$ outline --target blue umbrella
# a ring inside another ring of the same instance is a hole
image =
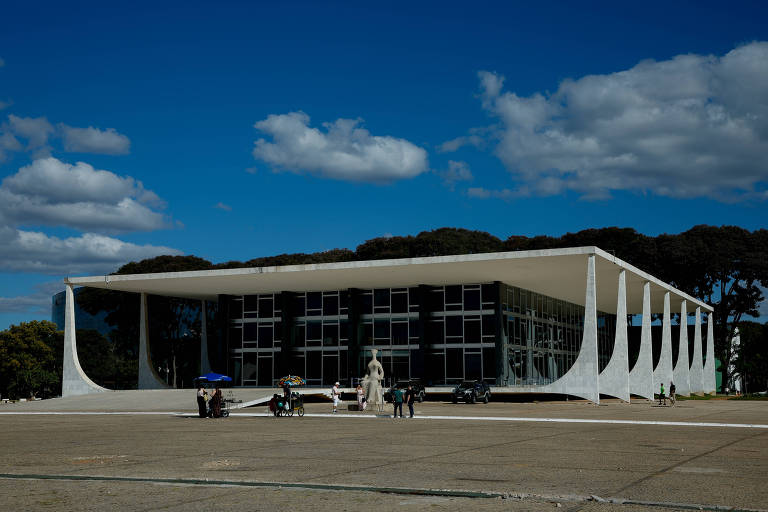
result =
[[[218,382],[231,382],[232,378],[225,375],[220,374],[211,372],[201,376],[196,379],[198,380],[202,380],[213,383]]]

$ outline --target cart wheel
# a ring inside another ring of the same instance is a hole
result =
[[[222,414],[223,417],[229,417],[230,414],[229,411],[223,411]]]
[[[297,409],[298,415],[299,417],[303,417],[305,412],[303,406]]]
[[[287,415],[292,417],[293,415],[293,411],[294,413],[293,409],[289,409],[287,412]]]

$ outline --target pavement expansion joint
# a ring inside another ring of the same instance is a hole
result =
[[[518,501],[539,501],[579,503],[592,502],[663,509],[747,512],[768,512],[766,509],[741,508],[719,505],[649,501],[612,497],[603,497],[596,495],[561,495],[518,492],[495,492],[452,489],[436,489],[368,486],[290,482],[271,482],[232,480],[136,477],[122,476],[47,474],[26,474],[0,473],[0,479],[23,480],[94,481],[111,482],[144,483],[222,487],[290,488],[333,491],[373,492],[399,495],[489,499],[510,499]]]

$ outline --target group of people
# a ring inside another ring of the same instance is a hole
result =
[[[675,406],[676,400],[676,387],[672,381],[670,381],[669,388],[669,397],[671,405]],[[663,382],[660,385],[660,391],[659,396],[658,405],[666,405],[666,400],[667,398],[665,394],[665,390]]]
[[[392,391],[392,400],[394,411],[394,418],[398,417],[399,411],[399,417],[403,418],[403,403],[407,404],[409,408],[409,417],[414,418],[414,404],[416,400],[416,392],[410,384],[405,391],[397,388]],[[365,411],[367,407],[367,400],[362,386],[359,383],[356,389],[358,411]],[[338,403],[337,399],[341,394],[338,387],[339,383],[337,382],[332,390],[332,395],[334,398],[334,404],[333,413],[337,412],[337,407]]]
[[[222,393],[218,385],[210,396],[204,386],[199,386],[197,394],[197,402],[200,418],[205,418],[209,417],[218,418],[222,416]]]

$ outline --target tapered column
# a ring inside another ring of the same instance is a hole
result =
[[[153,365],[148,345],[148,327],[147,298],[146,293],[141,293],[140,298],[139,359],[138,363],[139,367],[138,385],[138,389],[164,389],[169,387],[161,378],[157,373]]]
[[[614,396],[626,402],[630,400],[628,361],[627,321],[626,298],[626,270],[621,270],[618,277],[618,291],[616,317],[615,340],[611,358],[609,362],[599,376],[599,392],[606,395]]]
[[[697,307],[695,313],[695,319],[693,357],[690,370],[690,379],[691,393],[700,395],[704,392],[703,379],[702,348],[701,325],[701,316],[700,307]]]
[[[669,384],[673,379],[671,335],[670,302],[670,293],[666,292],[664,296],[664,308],[662,324],[662,339],[660,356],[659,361],[654,371],[654,390],[659,389],[659,384],[664,384],[665,388],[668,388]]]
[[[62,374],[62,397],[101,392],[109,390],[93,382],[85,373],[81,367],[77,352],[75,306],[75,301],[72,284],[66,283],[65,294],[65,317]]]
[[[201,374],[206,374],[212,372],[208,353],[207,328],[207,316],[206,307],[207,305],[205,300],[201,300],[201,338],[200,342],[201,346]]]
[[[690,396],[690,379],[688,341],[688,322],[687,303],[684,299],[681,304],[680,320],[679,343],[678,357],[673,372],[673,380],[676,386],[676,393],[683,396]]]
[[[714,346],[713,323],[713,313],[708,313],[706,349],[706,357],[703,372],[703,388],[705,393],[716,393],[716,375]]]
[[[642,317],[641,340],[637,361],[630,373],[630,389],[631,393],[645,398],[652,401],[654,397],[653,384],[653,371],[652,350],[651,327],[650,288],[650,282],[645,282],[643,288],[643,306]]]
[[[585,309],[583,336],[581,347],[576,360],[573,365],[564,376],[553,383],[545,386],[536,387],[536,391],[554,393],[568,394],[585,398],[599,404],[598,360],[597,337],[596,281],[595,272],[595,255],[589,255],[587,263]]]

